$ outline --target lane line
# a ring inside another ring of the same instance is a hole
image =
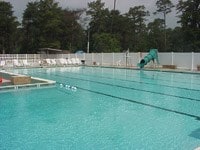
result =
[[[104,77],[96,75],[95,77],[103,78],[108,79],[113,79],[127,82],[140,83],[140,84],[155,85],[162,86],[172,88],[180,89],[194,91],[200,92],[200,89],[192,89],[181,87],[172,86],[168,85],[160,84],[149,83],[140,81],[134,81],[136,80],[132,81],[134,80],[121,79],[108,77]],[[71,72],[65,71],[72,74],[80,75],[79,76],[81,75],[91,77],[91,76],[92,75],[82,74]],[[93,75],[92,77],[94,77]]]
[[[174,97],[182,99],[187,99],[187,100],[200,102],[200,99],[190,98],[182,96],[173,95],[171,94],[167,94],[159,92],[150,91],[141,89],[137,89],[132,87],[128,87],[119,85],[113,84],[102,82],[90,80],[77,78],[75,77],[67,77],[68,78],[70,78],[76,80],[91,82],[100,84],[104,85],[115,86],[113,87],[118,87],[126,89],[128,89],[136,91],[140,91],[150,93],[161,95],[163,95],[167,96]],[[66,78],[66,77],[66,76],[59,75],[57,74],[53,74],[54,76],[63,77],[61,78]]]
[[[172,113],[173,113],[186,116],[189,117],[191,117],[199,121],[200,121],[200,116],[195,115],[187,113],[174,110],[165,108],[150,104],[141,102],[126,98],[115,96],[113,95],[100,92],[87,89],[77,86],[78,89],[80,89],[84,91],[91,92],[96,94],[103,95],[109,97],[113,97],[111,98],[122,100],[133,103],[138,104],[140,105],[149,107],[154,108],[165,111]],[[61,84],[61,83],[57,81],[57,84]]]

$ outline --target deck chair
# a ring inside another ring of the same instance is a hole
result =
[[[6,64],[5,60],[1,60],[0,63],[0,67],[4,67]]]
[[[51,60],[49,59],[45,59],[45,60],[47,64],[47,65],[51,66],[52,64]]]
[[[75,58],[71,58],[71,61],[74,66],[76,63]]]
[[[81,63],[81,62],[79,58],[75,58],[75,60],[76,64],[80,65]]]
[[[25,58],[24,60],[22,60],[23,65],[26,66],[30,66],[30,65]]]
[[[67,63],[68,65],[72,65],[73,63],[71,59],[67,59]]]
[[[55,59],[50,59],[52,65],[56,66],[56,64],[57,64]]]
[[[61,58],[59,59],[58,60],[60,65],[67,65],[68,64],[66,59],[62,58]]]
[[[13,66],[15,67],[19,67],[24,66],[16,59],[14,59],[13,62]]]

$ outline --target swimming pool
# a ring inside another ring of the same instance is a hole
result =
[[[66,67],[64,68],[50,68],[22,69],[14,70],[14,73],[27,74],[35,77],[44,78],[57,81],[56,87],[52,87],[43,89],[30,89],[4,92],[0,93],[0,149],[96,149],[124,149],[151,150],[160,149],[167,150],[171,149],[184,150],[192,150],[200,146],[200,74],[189,74],[166,72],[125,69],[104,68],[96,67]],[[69,87],[77,87],[73,89]]]

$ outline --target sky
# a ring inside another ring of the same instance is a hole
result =
[[[118,10],[122,13],[124,13],[128,12],[129,8],[132,7],[140,5],[144,5],[146,8],[146,10],[150,11],[151,15],[152,16],[148,17],[149,21],[153,21],[153,20],[155,17],[152,13],[156,11],[156,6],[155,4],[157,0],[116,0],[116,10]],[[54,1],[59,2],[59,5],[63,8],[75,9],[80,8],[87,8],[89,2],[95,1],[97,0],[56,0]],[[23,12],[26,8],[26,6],[28,2],[34,1],[36,0],[3,0],[12,4],[13,8],[14,14],[18,19],[20,22],[22,19]],[[177,16],[175,9],[175,7],[171,13],[167,15],[167,21],[166,19],[167,27],[174,28],[176,25],[177,27],[177,21],[179,19],[175,16]],[[103,0],[101,1],[105,3],[105,7],[111,9],[109,10],[113,9],[114,5],[114,0]],[[175,6],[178,2],[178,0],[171,0],[171,1]]]

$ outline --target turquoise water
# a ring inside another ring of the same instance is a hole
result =
[[[42,89],[33,89],[5,92],[0,92],[0,149],[6,149],[10,150],[17,149],[89,149],[102,150],[119,149],[148,150],[155,150],[159,149],[166,150],[192,150],[200,146],[200,75],[164,72],[145,71],[94,67],[67,67],[65,68],[53,68],[23,69],[13,71],[16,73],[21,73],[57,81],[56,86]],[[76,87],[77,89],[65,88],[65,85]]]

